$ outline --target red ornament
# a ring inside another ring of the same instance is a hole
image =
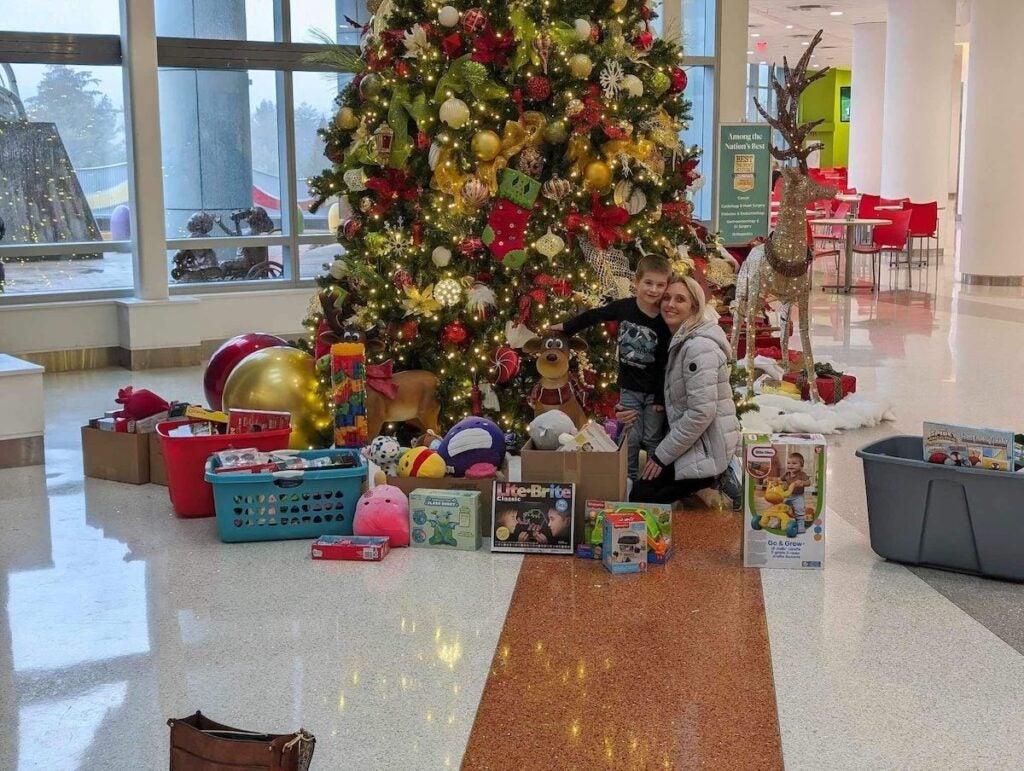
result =
[[[592,23],[591,27],[590,36],[592,41],[596,43],[600,41],[601,37],[601,30],[598,24]]]
[[[344,237],[350,240],[355,239],[361,230],[362,226],[362,221],[355,219],[349,219],[342,223],[341,227]]]
[[[419,323],[415,320],[409,320],[402,323],[399,336],[402,341],[412,341],[419,335]]]
[[[418,150],[425,151],[431,146],[432,140],[429,134],[421,131],[417,133],[415,142]]]
[[[462,20],[462,26],[466,33],[474,34],[482,30],[487,23],[487,18],[483,11],[479,8],[468,9],[463,15]]]
[[[422,223],[419,221],[415,221],[412,226],[412,240],[413,246],[418,247],[422,245]]]
[[[251,353],[265,348],[289,345],[287,341],[273,335],[262,333],[248,333],[232,338],[220,346],[210,359],[204,374],[204,392],[209,406],[216,410],[221,410],[223,391],[229,375],[240,362]]]
[[[547,100],[551,95],[551,84],[549,78],[542,76],[534,76],[529,78],[526,84],[526,95],[531,101],[540,102]]]
[[[464,343],[468,340],[469,334],[465,326],[459,321],[454,321],[445,325],[442,332],[442,343],[446,345],[460,345]]]
[[[481,238],[477,236],[468,236],[461,241],[458,248],[460,254],[468,258],[474,258],[484,250],[484,245]]]
[[[617,336],[619,325],[618,321],[608,321],[604,323],[604,326],[610,336],[615,337]]]
[[[411,286],[413,283],[413,278],[406,270],[399,270],[394,275],[392,279],[393,283],[397,289],[404,290],[407,286]]]
[[[554,295],[561,298],[566,298],[572,296],[573,288],[570,281],[562,279],[560,280],[556,280],[552,285],[551,290]]]
[[[514,378],[520,370],[521,360],[519,354],[513,349],[507,346],[501,346],[496,349],[492,359],[492,365],[489,371],[489,380],[498,385],[505,385]]]
[[[651,16],[651,10],[647,5],[642,5],[639,10],[641,18],[645,20],[649,20]]]
[[[408,64],[404,60],[400,59],[394,62],[394,70],[397,75],[403,78],[408,77],[410,70]]]
[[[635,47],[641,50],[649,50],[652,46],[654,41],[654,37],[647,29],[645,31],[636,36],[632,42]]]
[[[457,58],[462,51],[462,40],[461,36],[458,32],[454,32],[442,39],[441,46],[442,50],[447,58],[452,59]]]
[[[688,82],[687,76],[684,70],[679,67],[674,67],[670,74],[671,84],[670,91],[673,93],[680,93],[684,91]]]

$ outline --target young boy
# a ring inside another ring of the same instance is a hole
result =
[[[664,373],[671,334],[660,313],[660,305],[671,271],[670,263],[662,257],[648,255],[641,259],[635,272],[634,287],[636,296],[612,302],[602,307],[589,310],[570,320],[551,328],[571,336],[602,322],[618,321],[618,381],[621,408],[636,411],[638,418],[627,435],[629,478],[636,481],[639,469],[639,450],[642,445],[649,454],[653,453],[662,437],[664,421]]]
[[[792,508],[797,522],[798,533],[804,533],[806,528],[806,510],[804,493],[805,489],[810,483],[810,477],[804,472],[805,458],[800,452],[793,452],[787,457],[786,471],[782,478],[782,482],[787,485],[792,484],[793,488],[793,494],[783,501]]]

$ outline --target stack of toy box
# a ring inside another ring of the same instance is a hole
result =
[[[745,434],[744,439],[744,565],[748,567],[764,567],[820,569],[824,566],[825,548],[825,496],[826,442],[821,434]]]
[[[585,508],[584,533],[583,541],[576,548],[576,556],[587,559],[602,559],[605,517],[609,514],[635,513],[643,518],[647,527],[647,563],[652,564],[665,564],[673,554],[672,520],[671,506],[667,504],[615,501],[587,500]]]
[[[612,573],[646,572],[648,561],[647,534],[647,524],[643,516],[635,512],[607,513],[603,519],[602,563]]]

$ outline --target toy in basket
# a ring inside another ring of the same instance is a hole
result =
[[[290,456],[307,462],[329,459],[332,465],[311,469],[299,469],[258,473],[217,473],[221,460],[215,454],[207,461],[205,478],[213,487],[217,528],[222,542],[237,542],[319,537],[323,535],[352,535],[355,509],[367,471],[366,460],[356,450],[336,449],[291,452]]]

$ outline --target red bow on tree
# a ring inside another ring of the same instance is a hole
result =
[[[686,224],[690,221],[691,205],[687,202],[672,202],[664,203],[662,207],[662,213],[667,220],[681,224]]]
[[[450,59],[456,58],[462,52],[462,41],[461,36],[458,32],[454,32],[442,39],[441,43],[441,47],[445,55]]]
[[[517,319],[517,324],[525,324],[530,320],[532,307],[534,303],[542,305],[547,301],[547,293],[542,289],[534,289],[523,295],[519,298],[518,303],[519,312]]]
[[[581,134],[588,133],[596,126],[605,120],[602,104],[599,97],[599,91],[596,85],[590,84],[587,94],[583,99],[583,109],[572,116],[570,120],[574,125],[574,131]]]
[[[618,228],[629,221],[629,215],[626,209],[618,206],[603,206],[595,194],[592,199],[592,207],[590,215],[582,215],[575,210],[571,211],[566,220],[566,228],[571,232],[586,231],[591,241],[602,251],[608,249],[610,245],[622,238]]]
[[[508,32],[501,34],[495,33],[492,27],[487,23],[473,42],[473,52],[471,56],[471,60],[485,64],[493,64],[499,67],[506,67],[509,57],[516,47],[516,42],[513,36]]]
[[[378,194],[379,203],[370,210],[372,214],[381,215],[385,213],[399,200],[411,201],[416,199],[418,192],[416,185],[406,172],[398,169],[389,168],[384,171],[384,176],[372,178],[365,183],[366,188]]]
[[[381,364],[367,364],[365,368],[366,381],[367,386],[380,393],[388,399],[393,399],[397,396],[398,388],[393,379],[393,362],[389,360]]]

